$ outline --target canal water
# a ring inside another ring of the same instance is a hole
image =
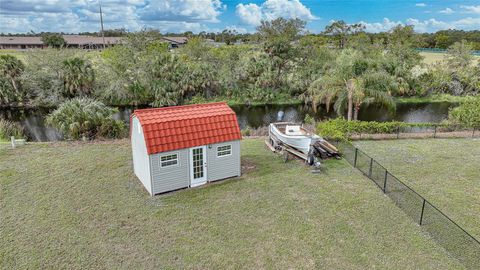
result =
[[[337,116],[333,111],[327,112],[324,107],[315,112],[310,108],[303,105],[274,105],[254,106],[240,105],[231,107],[236,112],[239,124],[242,129],[247,127],[254,128],[267,125],[272,122],[285,121],[302,122],[307,114],[318,120],[333,118]],[[359,113],[359,120],[376,121],[384,122],[394,120],[408,122],[439,122],[443,120],[448,116],[448,111],[456,104],[447,102],[439,103],[415,103],[397,104],[396,110],[392,111],[373,105],[366,106],[362,107]],[[0,117],[9,120],[21,123],[25,130],[29,139],[33,141],[48,141],[61,140],[62,136],[59,132],[52,128],[45,125],[45,118],[52,109],[39,108],[37,109],[0,109]],[[128,124],[133,108],[125,107],[120,107],[118,113],[113,117],[124,121]]]

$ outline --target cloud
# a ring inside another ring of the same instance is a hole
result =
[[[384,17],[383,22],[371,23],[360,21],[361,24],[365,25],[366,29],[364,29],[368,32],[374,32],[372,33],[382,32],[386,32],[390,30],[392,28],[400,24],[401,25],[403,25],[404,24],[400,21],[395,22],[390,20],[391,19],[385,18]]]
[[[236,13],[238,17],[240,17],[241,21],[252,26],[256,26],[260,24],[261,20],[272,20],[281,17],[288,18],[297,18],[308,21],[319,19],[311,13],[311,10],[304,5],[298,0],[267,0],[259,6],[259,5],[253,3],[245,4],[240,3],[236,7]]]
[[[391,28],[397,25],[410,25],[414,26],[415,31],[420,32],[433,32],[441,30],[454,29],[471,30],[475,30],[480,28],[480,18],[474,17],[465,18],[453,21],[441,21],[433,18],[426,20],[421,20],[414,18],[409,18],[403,22],[401,21],[392,21],[388,18],[384,18],[382,22],[370,22],[360,21],[360,23],[365,24],[367,32],[385,32],[391,30]]]
[[[219,22],[218,17],[221,13],[221,12],[225,7],[220,0],[166,0],[161,0],[159,1],[150,1],[140,12],[140,17],[146,21],[163,21],[174,20],[190,22]]]
[[[250,25],[259,25],[264,16],[261,7],[255,4],[238,4],[236,8],[236,12],[242,21]]]
[[[424,3],[416,3],[415,6],[420,7],[425,7],[428,5]]]
[[[480,28],[480,18],[476,18],[468,17],[469,18],[458,19],[460,20],[451,21],[447,22],[434,19],[424,20],[413,19],[411,18],[407,19],[407,24],[414,26],[416,31],[423,32],[434,32],[440,30],[454,29],[473,30]]]
[[[476,6],[469,6],[461,5],[463,6],[459,6],[463,9],[468,13],[480,14],[480,5]]]
[[[145,27],[157,28],[162,32],[176,32],[209,30],[207,23],[219,23],[219,16],[226,7],[221,0],[102,0],[102,8],[105,27],[108,29],[123,28],[134,31]],[[37,32],[48,31],[78,32],[99,30],[98,0],[0,0],[0,32],[9,32],[13,33],[33,31]]]
[[[446,8],[443,10],[439,11],[439,13],[446,14],[451,14],[455,12],[450,8]]]

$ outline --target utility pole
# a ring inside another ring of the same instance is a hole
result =
[[[104,34],[103,19],[102,8],[101,4],[101,0],[99,0],[99,8],[100,16],[101,28],[101,32],[103,43],[103,49],[105,49],[105,38]]]

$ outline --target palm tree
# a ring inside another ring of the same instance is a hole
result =
[[[63,61],[63,72],[62,77],[64,86],[64,90],[65,94],[69,97],[74,97],[78,95],[82,96],[90,94],[93,87],[94,77],[94,72],[90,64],[82,59],[76,57]]]
[[[358,121],[358,115],[361,105],[364,103],[370,104],[371,103],[376,103],[388,108],[395,108],[395,103],[390,93],[391,90],[395,90],[397,88],[397,84],[394,78],[387,73],[382,71],[375,71],[362,74],[362,76],[355,80],[355,89],[353,93],[353,119]]]
[[[14,56],[7,54],[5,55],[0,55],[0,73],[8,79],[12,87],[16,94],[19,94],[19,88],[17,84],[17,80],[24,70],[25,67],[23,63],[18,59]]]
[[[358,119],[358,113],[362,104],[377,102],[389,108],[394,108],[395,104],[390,94],[391,90],[396,89],[396,83],[394,77],[383,71],[369,67],[369,63],[364,60],[359,52],[349,49],[342,51],[336,60],[333,69],[312,83],[302,97],[306,103],[311,103],[315,111],[319,104],[325,103],[328,112],[332,103],[335,110],[338,114],[342,114],[347,108],[347,120]]]

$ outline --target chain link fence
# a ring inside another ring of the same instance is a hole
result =
[[[426,125],[419,126],[411,125],[413,126],[405,126],[399,127],[395,130],[391,132],[387,133],[353,133],[348,136],[351,139],[356,140],[373,139],[373,140],[377,139],[381,140],[386,139],[397,139],[420,138],[480,138],[480,130],[473,128],[469,128],[458,125],[448,125],[434,124]]]
[[[343,156],[351,165],[359,170],[370,179],[400,208],[419,225],[423,228],[443,247],[454,257],[470,269],[480,269],[480,242],[422,196],[415,191],[392,174],[380,164],[368,155],[348,142],[335,142]]]

